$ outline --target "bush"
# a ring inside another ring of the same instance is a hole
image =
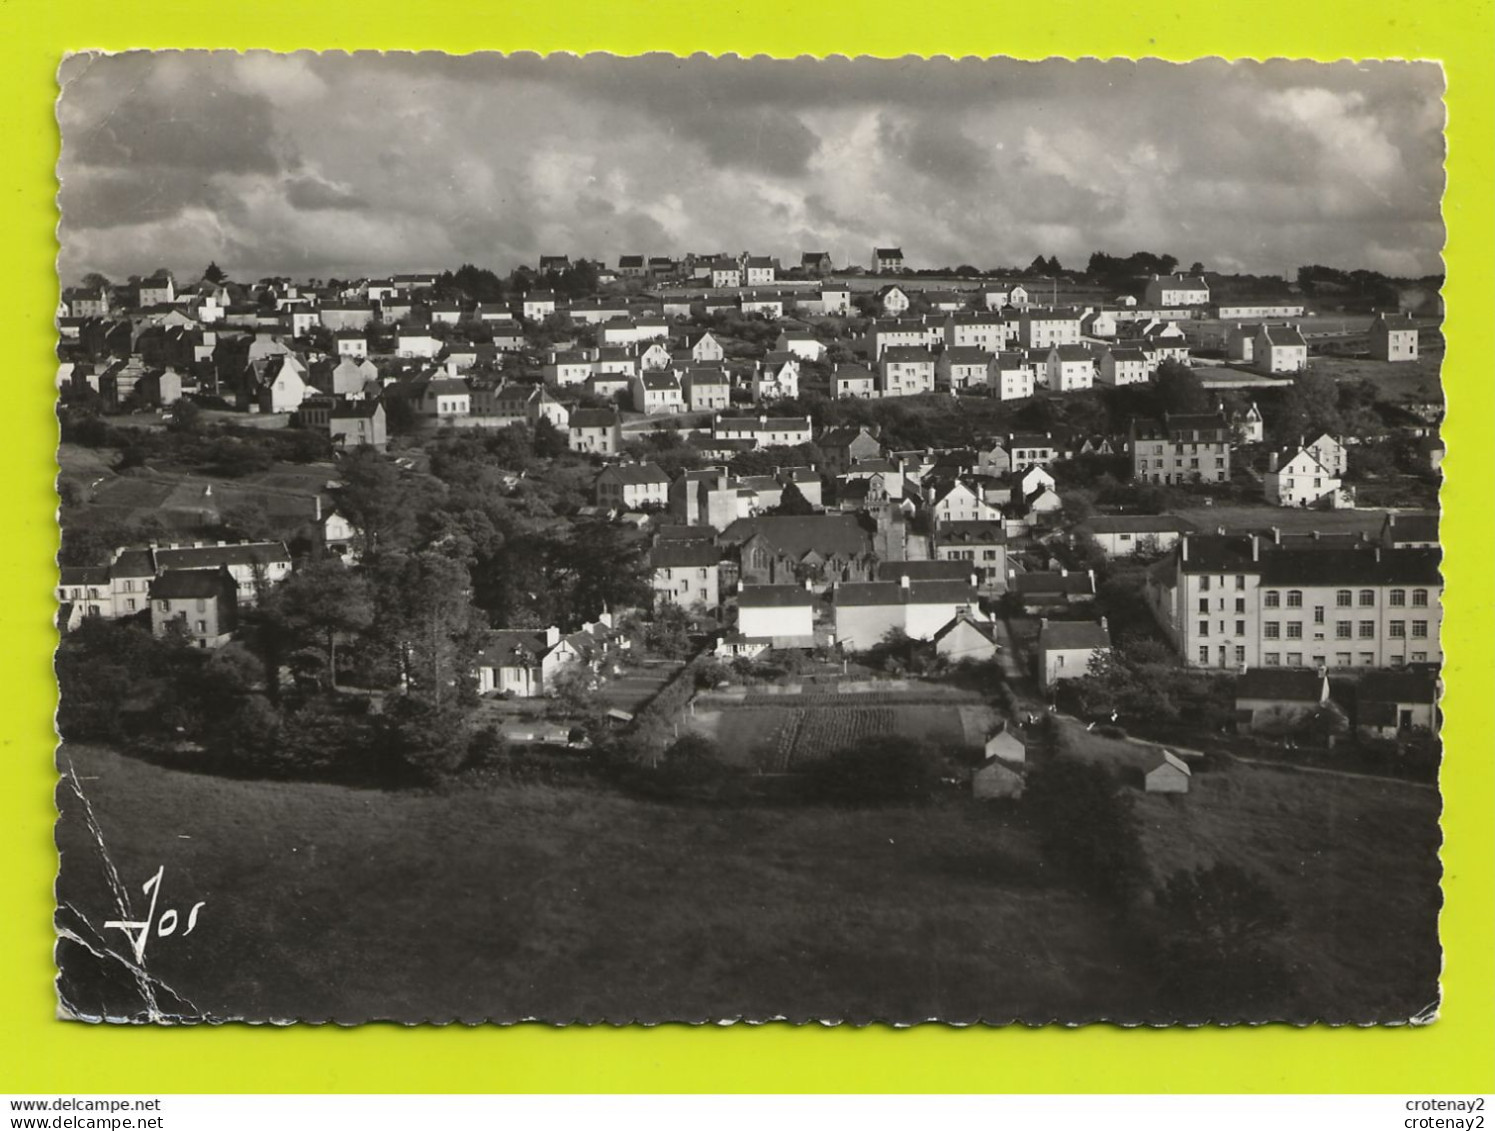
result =
[[[1103,766],[1059,756],[1033,767],[1027,779],[1023,805],[1036,825],[1044,854],[1079,886],[1103,898],[1124,904],[1142,885],[1148,872],[1130,794],[1123,792],[1117,779]]]
[[[894,736],[882,736],[835,752],[812,766],[807,776],[810,792],[822,800],[858,804],[925,803],[935,794],[940,782],[940,764],[936,753],[924,744]]]

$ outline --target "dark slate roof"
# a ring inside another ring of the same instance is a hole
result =
[[[106,566],[90,566],[86,567],[60,567],[60,584],[64,586],[107,585],[110,580],[110,569]]]
[[[946,523],[941,528],[936,540],[941,544],[997,544],[1007,542],[1005,527],[1001,522],[982,520],[958,520]]]
[[[1408,671],[1368,672],[1361,677],[1357,685],[1357,698],[1362,703],[1433,703],[1437,694],[1437,680],[1431,673]]]
[[[759,533],[775,548],[798,558],[813,550],[823,555],[857,556],[871,551],[871,537],[853,515],[826,515],[805,516],[762,516],[735,520],[722,534],[723,545],[741,545]]]
[[[801,586],[793,585],[745,585],[739,593],[739,608],[777,608],[804,607],[814,605],[816,598],[815,594]]]
[[[277,543],[233,543],[222,546],[182,547],[175,548],[159,547],[156,551],[156,560],[161,570],[213,569],[221,566],[244,565],[268,565],[274,563],[290,563],[291,558],[284,544]]]
[[[1100,623],[1089,621],[1049,621],[1042,628],[1039,635],[1039,648],[1043,651],[1080,649],[1104,649],[1110,647],[1110,640],[1106,629]]]
[[[718,533],[713,526],[691,526],[670,524],[658,527],[655,532],[656,542],[714,542]]]
[[[968,581],[973,572],[972,563],[960,561],[885,561],[878,563],[877,580],[897,582],[904,575],[912,581],[947,580]]]
[[[1090,594],[1094,592],[1093,577],[1087,572],[1070,572],[1066,574],[1056,571],[1031,571],[1014,575],[1009,580],[1009,588],[1020,594]]]
[[[527,666],[535,663],[548,651],[545,631],[514,629],[490,630],[479,654],[479,663],[494,667],[505,666]]]
[[[574,428],[597,428],[612,427],[620,423],[616,410],[603,408],[582,408],[573,410],[569,417],[569,427]]]
[[[1437,512],[1388,514],[1382,529],[1382,535],[1394,541],[1413,542],[1438,542],[1440,517]]]
[[[1261,582],[1262,586],[1311,585],[1399,584],[1430,586],[1441,585],[1440,563],[1442,551],[1417,549],[1386,549],[1368,546],[1349,549],[1279,549],[1261,554]]]
[[[937,580],[911,581],[907,588],[896,582],[849,583],[839,586],[835,592],[835,603],[839,606],[879,606],[909,604],[954,604],[963,603],[976,604],[978,599],[975,590],[968,579],[963,581]]]
[[[376,399],[367,399],[362,401],[344,402],[334,407],[331,413],[331,419],[373,418],[381,408],[381,402]]]
[[[921,346],[889,346],[882,353],[881,360],[887,362],[900,362],[904,363],[919,362],[925,362],[932,363],[935,359],[929,349]]]
[[[1260,668],[1247,671],[1238,677],[1235,691],[1236,699],[1259,699],[1292,702],[1319,702],[1325,676],[1316,671],[1301,669],[1274,669]]]
[[[672,540],[663,542],[651,549],[649,557],[651,568],[698,567],[716,566],[722,556],[713,543],[705,542]]]
[[[221,569],[178,569],[164,574],[153,581],[150,588],[151,599],[210,598],[220,596],[224,591],[226,585],[232,589],[233,583]]]
[[[669,476],[656,464],[650,463],[641,465],[635,464],[620,465],[604,469],[599,475],[599,479],[605,477],[619,482],[624,485],[634,485],[660,483],[668,483]]]

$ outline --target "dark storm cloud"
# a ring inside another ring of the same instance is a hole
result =
[[[502,268],[558,250],[607,258],[729,246],[796,259],[803,247],[828,248],[837,259],[864,262],[873,241],[902,243],[915,265],[1024,263],[1039,253],[1082,263],[1091,251],[1162,250],[1218,268],[1280,271],[1308,261],[1411,271],[1437,270],[1441,245],[1442,75],[1435,65],[1096,61],[768,59],[517,55],[197,53],[125,54],[68,61],[60,103],[64,270],[129,271],[170,251],[188,262],[232,259],[234,272],[267,273],[291,266],[319,274],[478,262]]]
[[[312,176],[300,175],[288,179],[285,184],[286,199],[294,207],[302,211],[327,209],[360,209],[368,207],[366,202],[356,194],[346,189]]]

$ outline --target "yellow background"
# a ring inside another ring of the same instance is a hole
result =
[[[1492,314],[1495,17],[1490,3],[1255,1],[1249,4],[1081,3],[1002,4],[613,2],[512,5],[433,0],[258,0],[254,3],[13,0],[1,7],[4,165],[0,289],[7,333],[0,437],[4,522],[0,527],[0,663],[0,1091],[728,1091],[1491,1092],[1495,1061],[1495,891],[1492,570]],[[55,1022],[51,972],[53,616],[53,378],[55,67],[65,49],[175,47],[504,49],[681,53],[1073,56],[1411,58],[1442,60],[1448,73],[1448,291],[1446,543],[1445,997],[1440,1021],[1423,1029],[1025,1030],[746,1028],[401,1030],[398,1026],[136,1030]]]

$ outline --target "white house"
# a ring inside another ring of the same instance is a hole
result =
[[[1276,326],[1263,324],[1257,330],[1253,341],[1252,360],[1255,367],[1261,372],[1271,374],[1300,372],[1308,367],[1308,347],[1297,325]]]
[[[1040,630],[1038,646],[1040,682],[1043,690],[1051,690],[1060,680],[1085,676],[1093,659],[1110,651],[1110,641],[1105,622],[1075,621],[1058,621],[1045,619]]]
[[[807,648],[815,645],[813,617],[816,596],[808,586],[751,584],[742,586],[738,599],[738,632],[750,640],[767,640],[773,648]]]
[[[1268,501],[1282,507],[1305,507],[1314,505],[1323,500],[1332,500],[1341,488],[1342,480],[1330,473],[1308,449],[1300,448],[1290,454],[1271,453],[1269,469],[1263,479],[1265,496]]]
[[[1048,388],[1053,392],[1067,392],[1091,389],[1095,370],[1094,357],[1084,346],[1073,344],[1059,344],[1051,347],[1046,360],[1046,375]]]

